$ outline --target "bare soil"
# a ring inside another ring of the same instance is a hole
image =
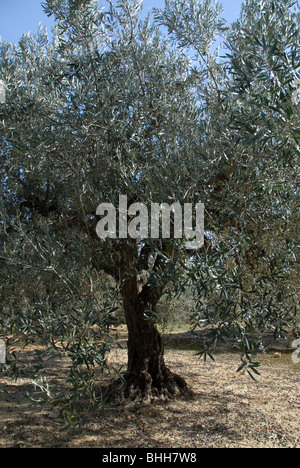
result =
[[[100,412],[89,414],[79,427],[62,430],[61,421],[50,406],[31,405],[25,393],[32,390],[32,384],[26,379],[14,381],[0,375],[0,386],[2,390],[0,404],[0,448],[18,447],[35,448],[45,447],[52,448],[67,447],[104,448],[300,448],[300,365],[293,364],[291,353],[270,353],[260,357],[261,369],[256,383],[246,374],[241,374],[236,372],[240,362],[240,355],[224,350],[216,356],[216,362],[210,361],[205,363],[197,358],[193,349],[174,349],[174,341],[173,348],[166,349],[166,361],[171,370],[184,377],[195,393],[194,400],[184,400],[180,399],[167,402],[144,403],[140,404],[133,403],[107,408],[104,417]],[[67,363],[56,361],[49,368],[49,382],[62,382]],[[109,363],[119,367],[126,364],[126,350],[115,348],[109,356]],[[174,334],[173,339],[178,340],[178,334]]]

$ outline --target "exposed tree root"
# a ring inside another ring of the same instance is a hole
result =
[[[127,400],[132,401],[153,401],[158,399],[161,400],[169,400],[176,397],[191,398],[193,397],[193,393],[189,388],[184,379],[178,375],[173,373],[166,368],[163,373],[158,379],[153,379],[149,373],[145,371],[142,371],[138,373],[126,373],[124,377],[118,379],[106,387],[101,389],[102,396],[107,402],[114,403],[121,403]]]

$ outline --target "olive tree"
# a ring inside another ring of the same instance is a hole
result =
[[[46,0],[43,9],[56,20],[52,41],[41,28],[37,35],[24,35],[18,45],[1,43],[0,76],[6,85],[6,102],[1,108],[2,253],[1,262],[7,275],[2,290],[2,314],[8,324],[7,312],[13,304],[24,301],[34,304],[38,319],[42,306],[52,331],[46,340],[67,334],[58,324],[78,321],[77,329],[98,323],[100,330],[108,332],[118,298],[114,286],[122,299],[128,331],[128,371],[106,389],[107,398],[121,392],[127,398],[190,394],[186,381],[165,365],[162,339],[155,324],[155,309],[165,294],[179,295],[186,290],[192,292],[196,306],[192,319],[194,329],[204,320],[215,328],[215,338],[233,329],[238,336],[244,353],[243,367],[255,371],[248,336],[250,332],[269,328],[280,334],[295,319],[297,300],[297,194],[296,177],[299,153],[299,106],[294,99],[299,62],[299,18],[291,0],[245,2],[239,20],[230,27],[221,17],[222,6],[210,0],[167,0],[164,9],[155,11],[155,17],[141,18],[141,3],[136,0],[109,2],[100,8],[94,0]],[[197,205],[200,201],[205,205],[205,238],[203,248],[187,248],[187,239],[177,235],[175,217],[171,224],[169,238],[145,236],[131,206],[169,203]],[[96,210],[101,202],[116,207],[117,228],[121,228],[121,195],[129,220],[141,229],[136,236],[108,235],[100,240],[96,227],[105,212]],[[221,36],[225,39],[226,56],[221,57],[214,46]],[[96,357],[108,349],[101,347],[86,364],[94,365]],[[30,277],[31,271],[35,272],[36,291],[30,291]],[[73,348],[75,362],[80,353],[79,346]],[[202,352],[211,352],[207,342]]]

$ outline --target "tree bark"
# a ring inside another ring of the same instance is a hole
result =
[[[111,399],[122,397],[133,400],[138,399],[151,399],[157,397],[171,398],[177,395],[192,395],[184,379],[176,374],[172,373],[167,367],[164,360],[164,350],[161,336],[154,324],[149,316],[156,304],[159,298],[157,291],[154,291],[147,287],[141,288],[136,277],[132,276],[124,281],[121,291],[123,298],[125,315],[128,331],[128,361],[127,370],[123,378],[111,384],[108,390],[108,397]]]

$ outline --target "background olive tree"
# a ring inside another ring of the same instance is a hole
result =
[[[221,19],[222,6],[210,0],[166,1],[164,8],[141,20],[141,2],[125,0],[106,3],[102,9],[93,0],[49,0],[44,3],[45,13],[55,17],[54,37],[50,42],[42,28],[37,35],[24,35],[19,44],[1,43],[0,77],[7,85],[7,102],[0,107],[1,127],[2,246],[0,259],[2,272],[0,321],[2,335],[42,343],[47,354],[64,351],[72,359],[69,380],[73,388],[64,401],[69,411],[86,397],[97,400],[100,394],[99,371],[106,367],[106,355],[114,341],[111,331],[117,309],[123,304],[128,333],[128,370],[105,391],[106,398],[122,393],[126,398],[170,396],[189,392],[187,383],[168,369],[164,361],[162,340],[155,325],[156,311],[167,297],[182,298],[186,295],[193,301],[192,328],[207,325],[213,328],[212,341],[199,347],[199,354],[210,354],[216,339],[233,332],[242,350],[242,369],[256,373],[258,364],[253,359],[253,353],[261,344],[261,335],[267,330],[285,336],[296,329],[299,293],[298,244],[299,103],[295,97],[299,75],[299,14],[292,0],[245,1],[238,21],[229,26]],[[99,239],[96,234],[96,207],[102,202],[118,203],[120,194],[128,195],[128,203],[195,203],[200,201],[205,204],[205,245],[200,251],[187,251],[183,239]],[[221,56],[215,47],[221,37],[225,45]],[[8,364],[17,372],[16,362],[9,360]],[[254,335],[257,343],[251,343],[249,337]]]

